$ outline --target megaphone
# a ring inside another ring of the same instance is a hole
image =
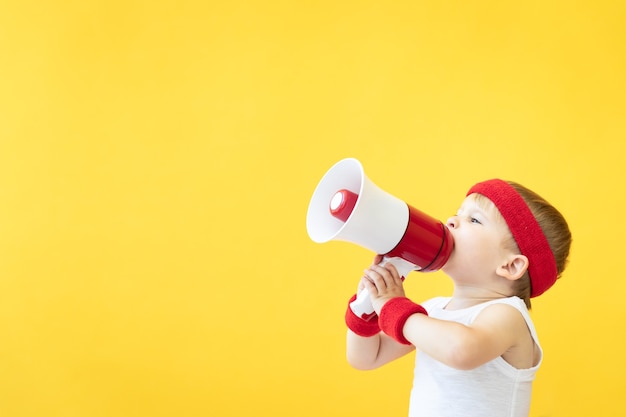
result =
[[[323,243],[333,240],[351,242],[384,256],[381,265],[391,262],[404,279],[412,270],[426,272],[439,270],[447,261],[454,247],[453,239],[447,227],[440,221],[407,204],[402,200],[380,189],[365,175],[362,164],[354,158],[346,158],[333,165],[326,173],[318,184],[309,203],[306,221],[308,235],[314,242]],[[349,306],[357,316],[367,320],[375,314],[367,290],[362,290]]]

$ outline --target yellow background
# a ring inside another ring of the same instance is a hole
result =
[[[455,212],[469,185],[496,176],[520,182],[548,197],[568,218],[575,239],[568,271],[555,288],[534,302],[533,315],[546,356],[534,386],[532,417],[625,415],[624,294],[626,144],[626,8],[623,2],[371,1],[4,1],[0,2],[0,417],[190,416],[401,416],[407,413],[413,355],[374,372],[356,372],[345,363],[343,312],[372,253],[341,241],[318,245],[308,239],[304,221],[309,198],[325,170],[344,157],[357,157],[375,184],[441,220]],[[407,292],[416,301],[451,291],[446,275],[413,273],[406,282]]]

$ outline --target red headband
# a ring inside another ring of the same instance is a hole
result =
[[[509,183],[499,179],[492,179],[475,185],[468,191],[467,195],[474,193],[482,194],[494,203],[505,220],[522,254],[526,256],[529,260],[528,270],[531,282],[531,297],[539,296],[554,284],[558,274],[555,259],[547,240],[537,221],[525,201]]]

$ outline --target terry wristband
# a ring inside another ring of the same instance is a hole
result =
[[[377,334],[381,331],[378,321],[378,317],[379,316],[375,315],[370,319],[366,321],[355,314],[348,305],[347,310],[345,314],[345,321],[348,328],[354,333],[360,336],[365,337],[371,337]],[[350,299],[349,304],[355,300],[357,296],[355,295]]]
[[[405,297],[395,297],[386,302],[380,312],[379,325],[383,332],[397,341],[402,344],[408,345],[412,344],[404,337],[403,329],[406,322],[411,315],[418,313],[428,315],[427,311],[420,305],[413,302]]]

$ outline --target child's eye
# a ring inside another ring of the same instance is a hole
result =
[[[477,219],[473,217],[470,217],[470,222],[472,223],[481,224],[481,222]]]

